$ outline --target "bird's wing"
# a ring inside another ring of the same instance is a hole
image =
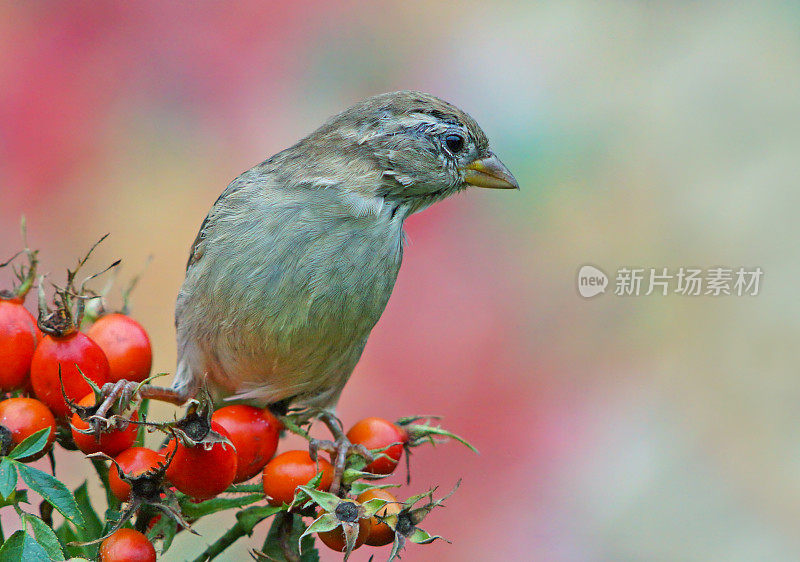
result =
[[[189,256],[186,268],[187,270],[196,263],[197,263],[204,253],[204,243],[207,233],[207,229],[216,213],[219,211],[220,203],[226,198],[245,186],[248,182],[246,178],[248,171],[233,180],[220,195],[203,221],[196,237],[190,248]]]

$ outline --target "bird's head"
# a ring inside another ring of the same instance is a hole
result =
[[[348,160],[358,170],[352,177],[368,175],[372,180],[366,182],[348,182],[364,196],[377,196],[406,208],[409,214],[470,186],[499,189],[518,189],[517,181],[491,150],[486,135],[472,117],[451,104],[431,95],[413,91],[400,91],[375,96],[364,100],[332,118],[306,140],[319,147],[327,147],[327,157],[332,158],[330,147],[337,147],[335,161]]]

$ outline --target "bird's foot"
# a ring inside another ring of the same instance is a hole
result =
[[[368,462],[372,462],[375,456],[363,445],[351,443],[344,433],[341,421],[329,412],[325,411],[318,415],[318,419],[328,427],[334,439],[330,440],[322,440],[313,438],[309,439],[309,453],[312,459],[316,461],[319,450],[328,453],[333,463],[334,471],[333,480],[329,492],[337,496],[342,488],[342,481],[347,464],[348,455],[357,455],[362,457]]]
[[[100,390],[100,395],[96,401],[99,405],[90,419],[90,424],[93,430],[99,431],[111,429],[111,426],[116,424],[115,416],[106,417],[114,404],[118,402],[120,411],[125,411],[135,397],[138,384],[134,382],[128,381],[123,379],[113,383],[107,383],[102,386]]]
[[[172,389],[159,387],[123,379],[113,383],[106,383],[99,390],[99,395],[94,403],[99,404],[89,418],[90,427],[95,434],[108,431],[115,428],[120,428],[129,422],[120,415],[109,415],[114,405],[118,404],[118,412],[125,412],[134,399],[154,399],[180,405],[186,402],[190,398]]]

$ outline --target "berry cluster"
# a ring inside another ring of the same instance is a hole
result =
[[[26,264],[13,269],[18,281],[12,289],[0,292],[0,507],[13,506],[22,519],[22,528],[6,539],[0,527],[0,558],[22,552],[37,560],[61,560],[73,556],[110,562],[156,560],[155,542],[165,553],[177,532],[190,532],[197,519],[225,510],[236,510],[236,523],[195,559],[212,560],[239,538],[252,535],[255,526],[271,517],[272,526],[262,547],[251,551],[256,560],[305,560],[314,549],[314,536],[331,549],[344,553],[344,558],[361,545],[392,546],[388,559],[396,559],[407,541],[424,544],[439,538],[417,527],[422,519],[445,499],[434,500],[432,490],[402,501],[377,481],[394,472],[405,452],[407,464],[411,448],[451,437],[472,446],[433,423],[433,417],[408,417],[393,423],[376,416],[359,421],[345,433],[339,420],[327,412],[279,411],[237,403],[215,409],[206,392],[189,401],[182,416],[171,421],[148,420],[149,400],[140,398],[151,385],[152,344],[144,328],[128,314],[126,290],[122,312],[107,312],[105,297],[75,283],[75,276],[89,258],[88,253],[68,275],[66,285],[56,288],[51,307],[44,297],[44,280],[39,278],[38,319],[24,307],[26,295],[36,283],[37,253],[26,248],[0,267],[9,266],[22,257]],[[106,492],[108,507],[102,517],[92,508],[84,485],[71,492],[56,476],[54,444],[68,451],[78,451],[88,458]],[[275,455],[281,438],[288,432],[309,440],[308,450],[291,450]],[[313,420],[322,420],[332,433],[332,440],[313,439],[308,431]],[[30,500],[28,488],[42,497],[39,516],[22,509]],[[51,460],[52,475],[27,464],[47,455]],[[156,447],[144,446],[151,434],[162,434]],[[64,517],[59,527],[54,524],[53,509]]]

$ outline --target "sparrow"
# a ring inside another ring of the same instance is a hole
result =
[[[491,150],[487,136],[472,117],[448,102],[417,91],[397,91],[368,98],[334,116],[305,138],[241,174],[227,186],[208,213],[191,247],[185,278],[178,295],[175,311],[178,357],[172,392],[182,398],[192,397],[205,384],[216,402],[226,398],[263,406],[282,404],[333,412],[343,389],[358,362],[370,334],[385,309],[396,280],[404,252],[404,221],[411,215],[469,187],[519,189],[516,179]]]

